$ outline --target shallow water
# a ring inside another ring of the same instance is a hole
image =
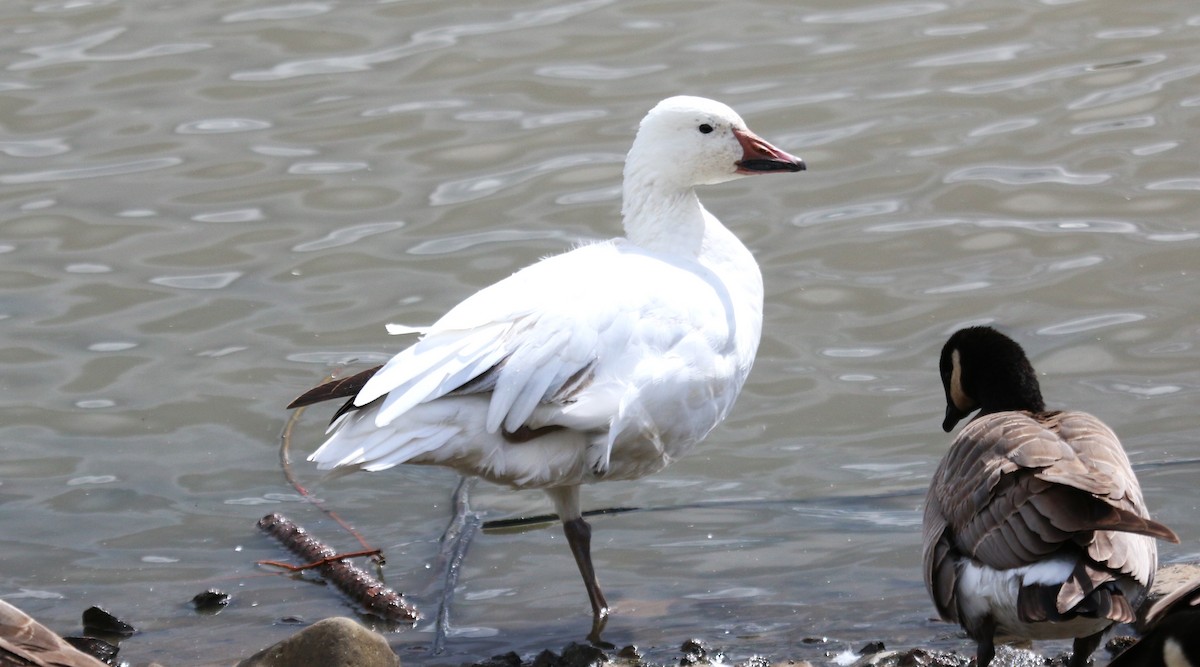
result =
[[[141,628],[122,657],[178,665],[229,663],[296,629],[282,619],[351,613],[332,591],[254,565],[286,554],[253,527],[262,514],[279,510],[339,547],[355,543],[286,484],[277,459],[287,401],[332,371],[379,363],[402,345],[382,324],[428,322],[469,293],[544,255],[618,233],[620,164],[640,116],[661,97],[682,92],[716,97],[736,107],[759,134],[806,159],[809,172],[707,187],[701,197],[757,253],[768,288],[764,339],[755,370],[732,417],[692,456],[651,479],[589,488],[586,505],[657,508],[595,519],[595,561],[615,612],[604,638],[670,661],[683,638],[699,635],[737,660],[752,654],[813,659],[872,640],[972,650],[950,625],[934,622],[919,572],[919,511],[924,487],[946,445],[935,357],[945,337],[963,323],[996,322],[1023,342],[1042,374],[1049,403],[1090,409],[1122,434],[1153,512],[1185,540],[1160,548],[1163,562],[1198,558],[1200,323],[1197,314],[1200,95],[1199,12],[1188,4],[1091,1],[624,3],[246,2],[191,3],[54,0],[0,5],[0,388],[0,594],[61,632],[77,632],[80,610],[97,603]],[[455,664],[510,650],[528,653],[582,639],[590,624],[586,598],[557,526],[477,535],[453,595],[446,650],[434,657],[432,622],[388,636],[406,663]],[[308,464],[296,463],[296,476],[388,554],[387,578],[432,617],[441,596],[437,556],[455,476],[422,468],[323,481]],[[544,498],[479,485],[471,503],[489,519],[547,511]],[[217,616],[197,616],[187,601],[209,586],[232,592],[235,601]],[[318,444],[326,410],[304,413],[294,441],[297,461]]]

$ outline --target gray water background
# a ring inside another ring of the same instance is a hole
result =
[[[1200,416],[1200,223],[1200,8],[1189,2],[951,0],[783,2],[476,2],[36,0],[0,4],[0,594],[62,633],[78,632],[80,610],[96,603],[139,627],[122,657],[171,665],[229,664],[314,619],[352,612],[332,590],[254,565],[288,556],[253,526],[265,512],[281,511],[340,548],[356,544],[284,482],[277,457],[287,401],[328,374],[381,362],[406,342],[384,334],[385,322],[427,323],[468,294],[545,255],[619,233],[619,169],[638,120],[661,97],[686,92],[732,104],[759,134],[808,160],[806,174],[756,178],[704,189],[703,201],[757,253],[768,290],[764,339],[756,367],[732,416],[691,456],[651,479],[588,488],[587,507],[633,506],[663,509],[595,519],[595,563],[616,611],[605,639],[671,661],[682,639],[700,636],[738,661],[752,654],[828,662],[826,654],[882,638],[891,647],[972,648],[954,627],[934,621],[919,572],[919,513],[925,483],[947,445],[935,356],[946,336],[961,324],[994,322],[1027,346],[1050,404],[1091,410],[1122,435],[1154,514],[1184,538],[1161,549],[1163,562],[1197,559]],[[557,526],[476,536],[463,567],[444,653],[432,656],[432,621],[388,637],[408,664],[457,664],[511,650],[527,655],[583,638],[590,620],[585,595]],[[328,480],[300,461],[295,474],[388,555],[387,578],[432,617],[442,596],[437,556],[456,476],[437,469],[409,469]],[[542,494],[478,486],[471,504],[490,519],[548,511]],[[298,460],[318,445],[328,409],[303,414],[294,440]],[[187,601],[210,586],[231,592],[234,602],[218,615],[197,615]]]

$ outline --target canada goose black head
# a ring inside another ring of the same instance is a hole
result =
[[[976,326],[959,330],[952,335],[942,348],[939,365],[947,406],[942,428],[946,432],[951,431],[958,422],[978,409],[980,415],[1009,410],[1043,412],[1045,408],[1036,374],[1021,346],[1010,338],[990,327]]]

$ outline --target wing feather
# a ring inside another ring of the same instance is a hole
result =
[[[731,381],[738,389],[750,366],[737,360],[748,354],[745,345],[757,346],[758,330],[737,333],[728,296],[715,276],[699,265],[677,266],[620,243],[598,243],[541,261],[472,295],[424,330],[424,335],[372,375],[352,402],[371,416],[374,424],[359,424],[343,415],[333,424],[329,441],[309,458],[323,464],[393,465],[431,451],[433,439],[417,437],[423,444],[409,444],[402,416],[417,407],[447,396],[480,395],[485,401],[480,423],[488,434],[550,433],[545,427],[563,427],[587,433],[607,433],[614,438],[634,427],[621,421],[637,418],[648,389],[655,400],[681,395],[675,389],[655,387],[663,377],[694,383]],[[718,410],[675,428],[692,428],[701,436],[721,419],[731,398]],[[688,434],[680,438],[690,443],[697,435]],[[370,443],[370,456],[364,455],[364,443]]]
[[[507,356],[508,351],[502,343],[511,323],[493,323],[468,332],[431,333],[414,345],[395,356],[367,382],[355,399],[355,405],[362,406],[386,395],[384,403],[376,416],[376,426],[384,426],[417,404],[445,395],[476,376],[489,370]]]
[[[503,367],[496,380],[486,423],[487,430],[494,432],[502,425],[509,431],[514,431],[526,423],[537,404],[541,402],[563,367],[569,365],[576,371],[580,366],[577,360],[564,358],[562,353],[568,341],[577,332],[569,326],[558,326],[539,317],[522,336],[523,340],[506,359]]]
[[[68,642],[16,607],[0,599],[0,665],[22,666],[83,667],[104,667],[105,663],[77,649]]]
[[[995,570],[1009,570],[1034,564],[1064,550],[1087,556],[1058,594],[1059,608],[1048,613],[1060,613],[1103,583],[1125,575],[1144,587],[1149,583],[1156,562],[1153,538],[1176,539],[1173,532],[1148,517],[1137,481],[1116,435],[1095,417],[1082,412],[1042,413],[1004,412],[979,417],[962,429],[934,476],[927,500],[924,541],[926,582],[942,615],[951,618],[949,606],[956,577],[945,561],[967,556]]]

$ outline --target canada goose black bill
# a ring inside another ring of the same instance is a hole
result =
[[[1157,563],[1155,538],[1178,541],[1171,529],[1150,519],[1136,478],[1117,436],[1100,419],[1080,411],[1046,411],[1035,372],[1018,343],[988,327],[972,327],[955,332],[943,347],[939,364],[947,405],[942,429],[949,430],[972,413],[979,412],[960,431],[934,474],[926,500],[923,528],[924,580],[941,618],[959,623],[977,643],[977,667],[988,667],[997,642],[1074,638],[1071,667],[1083,667],[1108,628],[1115,623],[1131,621],[1152,580]]]

